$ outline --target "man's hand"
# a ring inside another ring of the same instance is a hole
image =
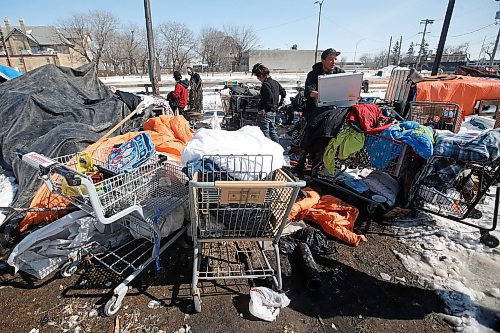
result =
[[[319,94],[318,91],[311,91],[310,96],[310,97],[315,98],[317,98]]]

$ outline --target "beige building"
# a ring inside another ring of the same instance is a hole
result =
[[[21,72],[24,73],[47,64],[53,64],[63,66],[76,68],[88,62],[85,58],[73,50],[69,46],[73,45],[74,37],[67,31],[63,31],[51,26],[26,26],[23,19],[19,19],[19,26],[12,26],[9,19],[5,17],[4,21],[5,27],[0,27],[0,64],[15,68]]]

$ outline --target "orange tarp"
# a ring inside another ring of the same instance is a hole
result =
[[[156,151],[163,153],[173,160],[180,160],[181,155],[186,143],[192,139],[194,132],[189,126],[189,124],[183,116],[160,115],[162,116],[149,119],[143,124],[145,131],[139,132],[131,132],[114,137],[108,138],[100,142],[95,143],[87,147],[84,151],[90,151],[101,148],[114,146],[116,144],[120,144],[129,140],[141,133],[149,133],[155,145]],[[61,197],[51,193],[44,184],[36,193],[30,205],[30,208],[39,208],[62,207],[68,206],[71,204]],[[27,229],[29,226],[38,224],[42,222],[50,222],[60,217],[65,212],[58,212],[47,211],[43,212],[28,212],[24,219],[17,228],[16,232],[21,232]]]
[[[476,101],[481,100],[495,100],[500,99],[500,80],[496,79],[465,76],[459,76],[457,79],[437,81],[423,81],[416,84],[417,90],[416,101],[431,101],[452,102],[458,104],[463,111],[463,115],[469,115],[473,114]]]
[[[289,219],[300,220],[304,219],[319,224],[326,233],[338,238],[348,244],[357,246],[361,240],[367,241],[366,237],[353,232],[354,224],[359,212],[356,207],[346,204],[341,200],[330,195],[325,195],[321,196],[315,191],[310,188],[306,188],[302,190],[307,196],[293,204]]]

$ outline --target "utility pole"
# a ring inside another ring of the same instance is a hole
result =
[[[454,8],[455,0],[449,0],[449,1],[441,33],[436,54],[434,61],[432,70],[431,75],[437,75],[439,67],[441,61],[444,48],[449,27],[453,10]]]
[[[320,25],[321,16],[322,6],[324,0],[319,0],[314,2],[316,3],[314,4],[318,3],[319,5],[318,25],[317,28],[317,36],[315,52],[315,59],[314,63],[318,62],[317,61],[318,45],[319,41]]]
[[[422,55],[425,45],[425,35],[427,31],[427,25],[429,24],[433,24],[434,22],[435,21],[430,19],[420,20],[420,24],[425,24],[421,43],[420,46],[419,53],[417,61],[416,68],[414,69],[418,70],[418,67],[421,63],[421,59]]]
[[[7,61],[9,67],[12,67],[12,63],[11,60],[7,47],[3,32],[1,26],[0,29],[0,36],[2,44],[4,50],[6,55]]]
[[[400,64],[401,60],[401,56],[402,40],[402,36],[401,34],[400,39],[398,52],[397,61],[398,65]]]
[[[492,53],[490,61],[490,66],[493,66],[494,61],[495,57],[499,42],[500,36],[500,26],[497,35],[496,40]]]
[[[159,91],[158,80],[158,72],[154,42],[151,17],[150,0],[144,0],[146,27],[148,45],[149,63],[150,80],[152,85],[152,92],[155,97],[160,95]]]
[[[387,65],[385,66],[389,66],[390,55],[391,51],[392,41],[392,37],[391,35],[390,40],[388,52],[387,59]]]

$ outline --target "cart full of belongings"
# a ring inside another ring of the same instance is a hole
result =
[[[225,114],[222,123],[222,128],[234,130],[241,128],[246,125],[255,125],[257,122],[257,105],[260,99],[260,88],[254,86],[239,84],[234,84],[237,82],[228,81],[223,89],[219,92],[220,94],[223,110]]]
[[[496,214],[490,226],[477,225],[467,219],[482,217],[475,206],[483,199],[489,189],[499,181],[499,168],[500,130],[496,129],[473,135],[458,134],[448,130],[439,130],[440,126],[457,131],[461,123],[461,113],[455,103],[440,103],[421,102],[412,104],[411,116],[425,124],[420,124],[416,121],[401,121],[385,116],[382,108],[372,104],[357,104],[348,108],[331,108],[316,109],[315,117],[308,124],[309,131],[304,134],[302,146],[310,149],[309,153],[314,162],[311,174],[313,180],[338,192],[366,203],[366,211],[370,214],[383,213],[398,205],[407,206],[427,211],[477,227],[482,231],[481,240],[492,245],[499,243],[487,233],[496,228]]]

